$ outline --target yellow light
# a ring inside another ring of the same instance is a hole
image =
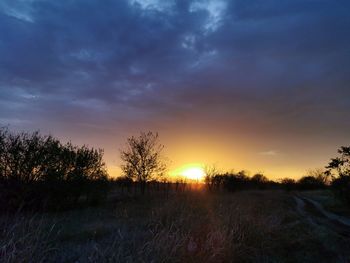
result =
[[[203,181],[205,176],[205,172],[203,168],[203,165],[199,163],[190,163],[188,164],[187,164],[177,168],[177,169],[171,171],[169,174],[173,179],[182,179],[199,181]]]
[[[199,167],[191,167],[193,168],[188,168],[183,170],[181,173],[181,175],[191,180],[203,180],[204,176],[205,176],[205,172],[204,172],[203,168]]]

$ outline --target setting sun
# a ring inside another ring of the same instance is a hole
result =
[[[180,177],[191,180],[201,181],[203,180],[205,176],[205,172],[202,165],[198,164],[187,164],[187,165],[180,167],[170,173],[171,175],[176,177]]]
[[[188,168],[184,170],[181,174],[183,176],[189,179],[194,180],[202,180],[204,178],[205,174],[203,168],[199,167],[191,167],[193,168]]]

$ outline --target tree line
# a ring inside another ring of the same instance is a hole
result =
[[[274,181],[270,180],[260,172],[250,177],[246,171],[220,173],[215,167],[206,167],[206,172],[205,183],[209,191],[213,191],[226,190],[231,192],[239,190],[256,189],[283,189],[288,191],[299,190],[307,190],[328,189],[333,191],[335,195],[345,202],[350,206],[350,147],[342,146],[338,151],[339,156],[331,159],[325,169],[321,169],[309,170],[306,175],[297,180],[290,178],[285,178],[278,181]]]
[[[308,172],[308,175],[304,176],[298,180],[290,179],[292,178],[285,178],[277,181],[269,180],[266,176],[261,173],[254,174],[253,176],[249,176],[247,171],[231,172],[220,173],[220,172],[213,173],[213,171],[207,172],[205,179],[205,183],[209,191],[215,191],[226,190],[231,192],[239,190],[245,190],[249,189],[256,190],[263,190],[280,189],[289,191],[294,190],[308,190],[325,189],[329,186],[328,182],[327,177],[323,171],[317,169]]]
[[[39,132],[29,133],[18,133],[10,132],[7,127],[0,129],[0,198],[5,201],[0,203],[1,209],[10,209],[27,208],[36,209],[45,208],[54,209],[66,207],[76,206],[82,199],[86,202],[92,203],[97,202],[105,196],[108,176],[106,170],[106,166],[103,160],[103,151],[100,149],[95,149],[84,146],[78,147],[69,142],[64,144],[52,136],[43,136]]]
[[[95,204],[105,199],[110,189],[114,187],[125,188],[130,194],[131,188],[138,189],[141,194],[152,191],[169,193],[169,189],[175,189],[176,192],[191,188],[183,181],[170,183],[166,176],[166,160],[163,155],[164,146],[160,143],[158,134],[149,132],[128,138],[125,147],[119,151],[122,162],[123,177],[116,179],[109,178],[103,158],[103,150],[91,148],[85,145],[81,146],[74,145],[70,142],[63,143],[58,139],[50,135],[42,136],[39,132],[29,133],[14,133],[5,128],[0,128],[0,198],[5,201],[0,203],[0,208],[9,210],[22,208],[39,209],[56,209],[74,207],[80,204]],[[286,178],[277,182],[270,180],[260,172],[250,177],[246,171],[220,173],[215,167],[207,167],[204,184],[209,192],[226,191],[230,192],[248,189],[282,189],[290,191],[297,190],[331,189],[343,200],[350,204],[350,147],[341,147],[338,151],[340,156],[332,159],[325,170],[313,170],[298,180]]]

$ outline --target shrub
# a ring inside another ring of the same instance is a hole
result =
[[[3,209],[18,209],[19,207],[34,208],[62,208],[76,205],[79,200],[85,195],[86,199],[94,202],[105,194],[107,185],[107,174],[103,160],[103,151],[83,146],[82,147],[74,146],[70,143],[63,144],[57,139],[51,136],[41,136],[39,132],[29,133],[11,133],[8,129],[4,128],[0,130],[0,182],[1,198],[6,201],[1,204]]]
[[[333,190],[337,196],[348,204],[350,205],[350,176],[342,176],[337,178],[336,178],[333,180],[331,185]]]
[[[312,176],[305,176],[300,179],[299,179],[297,183],[298,189],[303,190],[313,190],[325,188],[325,184],[317,178]]]
[[[331,184],[332,188],[336,195],[340,197],[344,201],[346,201],[350,206],[350,147],[346,147],[342,146],[338,151],[341,156],[334,158],[333,157],[326,168],[329,169],[325,172],[328,176],[332,176],[333,179]]]
[[[282,179],[280,183],[284,190],[289,191],[294,190],[296,187],[296,183],[294,179],[289,178],[286,178]]]

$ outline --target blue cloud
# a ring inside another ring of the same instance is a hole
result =
[[[341,102],[349,95],[349,73],[350,19],[347,12],[350,6],[348,1],[299,0],[293,1],[238,0],[234,1],[195,0],[191,1],[117,0],[98,1],[94,0],[60,1],[22,1],[4,0],[0,6],[0,100],[8,103],[0,103],[0,118],[18,119],[19,115],[33,123],[58,122],[68,126],[76,120],[90,122],[97,118],[110,124],[109,118],[124,124],[128,118],[140,121],[171,119],[175,121],[186,116],[204,119],[210,116],[225,116],[225,122],[233,122],[239,119],[259,124],[263,118],[269,121],[268,129],[299,129],[301,133],[308,129],[323,127],[331,130],[326,124],[335,120],[342,125],[343,132],[348,132],[350,128],[341,112],[350,110],[349,104]],[[325,122],[311,121],[321,114]],[[25,91],[26,97],[17,96],[19,90]],[[12,103],[22,106],[13,108]]]

